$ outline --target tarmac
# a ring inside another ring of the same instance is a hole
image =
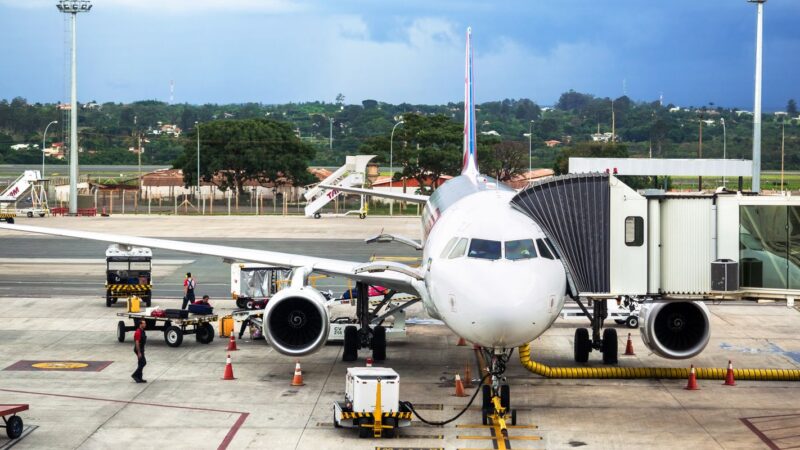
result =
[[[0,307],[0,403],[28,403],[31,410],[22,413],[27,433],[15,443],[0,435],[0,448],[101,448],[118,447],[334,449],[426,448],[614,448],[792,448],[800,445],[800,383],[738,381],[736,386],[723,386],[721,381],[700,381],[699,391],[686,391],[684,380],[554,380],[531,375],[512,357],[507,374],[512,393],[512,407],[518,410],[518,427],[510,429],[508,439],[498,438],[494,428],[480,426],[479,400],[457,420],[443,427],[427,426],[416,419],[394,439],[360,439],[355,430],[332,428],[332,403],[343,398],[346,367],[364,364],[367,351],[361,351],[357,363],[341,362],[341,346],[330,344],[315,354],[300,359],[306,386],[290,387],[296,360],[280,355],[262,341],[239,340],[239,351],[231,352],[236,380],[222,380],[228,339],[218,337],[209,345],[200,344],[189,335],[178,349],[167,346],[157,331],[149,332],[145,384],[136,384],[129,378],[135,367],[130,333],[124,344],[117,341],[115,333],[121,307],[108,308],[94,295],[27,296],[22,288],[18,295],[2,294]],[[712,315],[712,338],[704,353],[686,361],[667,361],[650,353],[641,342],[639,331],[608,323],[618,329],[621,351],[630,330],[637,356],[620,357],[620,366],[725,367],[729,358],[737,368],[800,368],[800,311],[781,304],[729,303],[709,305]],[[454,397],[453,376],[469,366],[474,379],[479,371],[472,346],[456,346],[458,338],[444,326],[422,320],[408,327],[406,342],[390,342],[384,364],[400,372],[401,398],[413,402],[427,420],[443,420],[452,417],[468,404],[469,398]],[[18,223],[132,233],[151,236],[209,238],[241,223],[235,218],[210,218],[156,217],[114,217],[110,218],[30,219]],[[325,247],[328,227],[341,230],[335,239],[360,239],[378,229],[405,229],[412,238],[418,223],[406,218],[328,219],[246,218],[243,222],[276,234],[283,229],[284,238],[319,235],[317,246]],[[559,319],[551,329],[533,343],[534,358],[554,366],[572,366],[573,329],[585,325],[585,318]],[[4,250],[16,236],[0,230],[0,259],[20,257]],[[36,263],[28,263],[12,275],[0,271],[0,280],[42,271]],[[223,314],[235,308],[231,300],[217,300],[215,313]],[[178,298],[155,298],[154,304],[177,308]],[[591,353],[589,366],[602,366],[598,353]],[[38,362],[52,363],[36,370],[31,365]],[[410,316],[425,319],[418,308]],[[82,265],[72,264],[78,274]],[[220,271],[228,269],[218,261]]]

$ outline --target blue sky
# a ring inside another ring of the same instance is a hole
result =
[[[408,0],[401,2],[370,1],[214,0],[95,0],[92,12],[78,16],[79,100],[127,102],[146,99],[170,100],[169,80],[175,82],[174,101],[194,103],[333,101],[340,91],[351,104],[368,98],[395,103],[439,103],[462,100],[465,27],[472,26],[475,51],[476,101],[481,102],[506,98],[530,98],[542,105],[554,104],[561,92],[571,89],[604,97],[626,94],[638,101],[654,101],[663,93],[665,102],[686,106],[717,105],[752,109],[756,7],[745,0],[616,0],[502,1]],[[53,102],[67,99],[67,24],[52,0],[0,0],[0,53],[3,59],[0,74],[0,98],[24,97],[31,101]],[[800,0],[769,0],[765,6],[764,109],[783,110],[789,97],[800,100],[800,85],[797,81],[800,64]]]

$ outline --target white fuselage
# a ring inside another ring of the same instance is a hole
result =
[[[439,318],[458,335],[476,344],[492,348],[512,348],[531,341],[543,333],[557,317],[563,305],[566,288],[565,272],[541,229],[533,220],[511,207],[510,201],[516,192],[482,176],[475,182],[462,176],[446,182],[425,206],[428,210],[423,223],[427,236],[422,264],[428,296],[425,305],[431,315]],[[527,253],[520,253],[520,244],[528,249]]]

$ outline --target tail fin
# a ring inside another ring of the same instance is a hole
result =
[[[467,28],[466,41],[465,95],[464,110],[464,141],[462,175],[477,176],[479,172],[477,161],[475,121],[474,86],[473,85],[473,60],[471,40],[471,28]]]

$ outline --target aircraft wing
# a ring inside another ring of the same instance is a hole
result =
[[[330,190],[337,190],[343,192],[367,195],[397,200],[423,204],[428,201],[429,197],[424,195],[409,194],[388,192],[382,192],[371,189],[326,185],[320,184],[319,187]]]
[[[314,257],[301,255],[243,248],[152,238],[130,236],[54,228],[19,225],[0,224],[0,229],[92,240],[119,244],[171,250],[193,254],[215,256],[232,260],[290,267],[307,267],[318,273],[343,277],[373,285],[378,285],[412,294],[422,295],[415,286],[415,281],[422,280],[423,276],[417,269],[395,262],[365,263]]]

